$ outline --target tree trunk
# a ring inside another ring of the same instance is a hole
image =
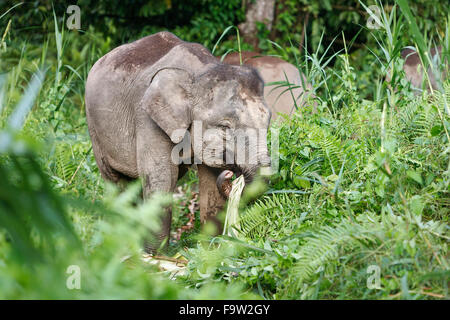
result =
[[[257,28],[257,22],[261,22],[265,24],[269,31],[271,30],[274,17],[275,0],[257,0],[249,2],[246,11],[246,21],[238,26],[246,42],[252,44],[257,52],[259,51],[258,45]]]

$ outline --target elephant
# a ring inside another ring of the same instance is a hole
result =
[[[262,56],[255,52],[241,52],[242,64],[245,66],[251,66],[258,70],[266,84],[264,91],[264,97],[272,112],[272,120],[276,120],[279,113],[289,115],[295,110],[294,97],[296,100],[297,107],[302,107],[305,103],[308,97],[312,95],[312,86],[306,82],[306,77],[300,73],[297,67],[279,58],[271,56]],[[233,52],[226,55],[222,62],[233,65],[240,65],[241,60],[238,52]],[[269,83],[287,81],[292,85],[293,89],[289,91],[287,86],[276,88],[280,85],[267,85]]]
[[[210,220],[220,225],[215,216],[225,203],[226,197],[216,185],[220,173],[227,169],[238,175],[243,174],[247,184],[253,179],[261,168],[271,167],[267,144],[267,132],[272,114],[264,99],[264,83],[257,71],[251,67],[238,67],[220,62],[203,45],[183,41],[170,32],[163,31],[117,47],[99,59],[89,71],[85,89],[86,117],[94,154],[100,173],[105,180],[119,184],[138,179],[142,180],[144,201],[156,192],[173,192],[177,182],[184,174],[192,163],[197,164],[199,179],[200,212],[202,223]],[[159,248],[167,248],[172,213],[170,208],[165,208],[161,218],[160,231],[152,233],[144,245],[146,251],[152,253]],[[257,142],[249,136],[247,132],[255,132]]]
[[[419,54],[411,48],[404,48],[401,52],[401,56],[404,61],[403,69],[405,73],[406,78],[411,84],[415,88],[422,88],[423,79],[424,77],[423,66],[420,60]],[[442,58],[442,46],[434,47],[430,50],[430,56],[432,61],[437,58],[436,55]],[[438,88],[435,76],[432,71],[430,66],[427,71],[429,78],[431,86],[435,91]],[[447,72],[445,71],[441,73],[441,77],[445,78]],[[426,83],[426,87],[429,92],[430,90],[429,83]],[[389,81],[389,77],[387,80]]]

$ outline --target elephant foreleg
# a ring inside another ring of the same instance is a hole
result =
[[[137,168],[143,184],[143,197],[147,200],[154,192],[173,192],[178,178],[178,166],[173,163],[170,156],[172,147],[170,139],[149,119],[145,117],[146,121],[142,121],[136,137],[136,146]],[[162,247],[165,248],[168,246],[172,215],[171,207],[166,207],[160,217],[160,222],[159,231],[155,233],[151,233],[150,237],[145,242],[145,248],[147,252],[153,253]]]

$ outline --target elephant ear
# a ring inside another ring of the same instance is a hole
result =
[[[164,132],[169,136],[173,143],[180,143],[191,124],[192,93],[193,81],[189,73],[181,69],[169,68],[160,70],[153,78],[150,85],[141,101],[141,106]]]

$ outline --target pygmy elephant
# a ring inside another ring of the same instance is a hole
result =
[[[404,61],[403,69],[405,73],[406,78],[411,84],[413,88],[422,88],[422,84],[424,79],[424,68],[419,55],[416,51],[410,48],[404,48],[401,52],[401,56]],[[430,57],[433,62],[437,65],[439,65],[442,59],[442,46],[431,48],[430,53]],[[429,84],[426,80],[425,88],[430,92],[430,84],[435,91],[438,87],[435,75],[432,71],[430,66],[427,71],[429,79]],[[448,65],[446,65],[441,73],[442,80],[444,80],[447,74]],[[447,61],[443,61],[445,66],[447,63]],[[387,81],[390,81],[390,77],[387,77]]]
[[[264,89],[264,97],[268,105],[272,112],[272,120],[276,119],[278,113],[289,115],[295,110],[295,106],[302,107],[305,103],[307,98],[312,95],[312,89],[311,85],[307,83],[304,75],[300,73],[297,67],[279,58],[271,56],[262,56],[255,52],[241,52],[241,59],[238,52],[234,52],[225,56],[223,62],[234,65],[240,65],[242,59],[243,66],[251,66],[258,70],[262,77],[266,85]],[[287,82],[289,83],[289,87],[285,84],[282,85],[278,84],[267,85],[270,83],[279,82]]]
[[[260,167],[270,166],[266,137],[271,115],[263,96],[264,84],[257,71],[249,66],[244,68],[221,63],[201,44],[185,42],[168,32],[160,32],[114,49],[98,60],[89,72],[85,95],[87,121],[96,161],[103,178],[116,183],[141,178],[143,183],[143,194],[145,199],[155,192],[172,192],[176,184],[191,163],[197,163],[199,176],[200,208],[202,222],[214,216],[226,201],[215,185],[220,173],[227,169],[237,174],[243,174],[246,181],[252,180]],[[161,218],[161,231],[146,244],[147,251],[155,251],[169,236],[171,221],[171,209],[167,208]]]

